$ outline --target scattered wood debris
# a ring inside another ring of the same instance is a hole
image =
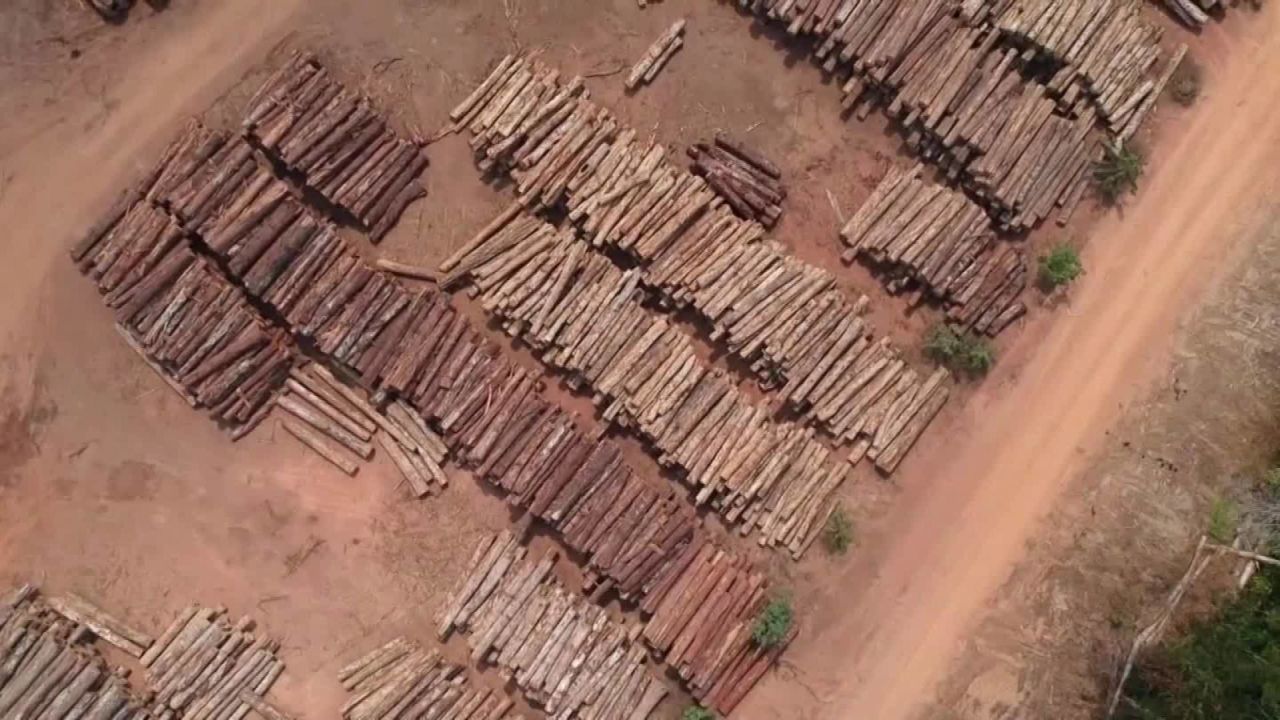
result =
[[[847,262],[860,255],[890,272],[889,289],[896,292],[916,283],[947,306],[948,314],[955,322],[975,331],[994,336],[1027,311],[1020,297],[1027,284],[1027,267],[1020,250],[1007,243],[997,243],[984,211],[960,192],[923,181],[917,168],[891,170],[853,218],[842,229],[841,238],[848,247],[844,256]]]
[[[454,629],[465,633],[473,662],[490,661],[531,701],[544,708],[549,718],[593,720],[647,720],[669,690],[647,663],[645,649],[633,639],[638,634],[583,597],[565,589],[551,574],[557,556],[553,552],[536,562],[525,557],[526,551],[509,531],[495,537],[484,538],[474,553],[468,570],[452,594],[441,621],[440,636],[444,640]]]
[[[438,651],[427,651],[404,637],[398,637],[340,669],[338,676],[344,688],[353,695],[340,711],[344,720],[375,720],[379,718],[469,718],[473,720],[522,720],[509,712],[513,703],[502,694],[472,685],[463,673],[463,668],[443,661]]]
[[[786,190],[781,181],[781,173],[775,165],[744,144],[718,133],[713,143],[700,143],[689,148],[688,153],[693,160],[692,170],[706,180],[708,184],[741,218],[758,221],[767,228],[773,228],[782,213],[781,203],[786,196]]]
[[[683,18],[676,22],[648,48],[645,54],[632,69],[625,81],[625,87],[629,90],[634,90],[642,84],[650,84],[665,65],[683,45],[683,36],[686,26],[686,22]]]
[[[578,79],[561,86],[557,71],[508,55],[470,96],[450,113],[454,121],[476,133],[471,141],[483,168],[509,168],[524,206],[565,206],[569,219],[593,245],[623,250],[640,263],[641,283],[673,305],[693,307],[716,327],[715,336],[769,381],[783,386],[786,402],[830,435],[854,446],[852,460],[868,455],[886,472],[892,472],[948,397],[945,373],[928,382],[929,395],[919,394],[927,383],[902,361],[897,350],[885,342],[857,342],[869,334],[863,317],[867,299],[849,300],[825,270],[796,260],[783,246],[766,238],[762,225],[737,218],[702,179],[666,161],[663,146],[637,141],[634,129],[614,134],[615,120],[580,94]],[[477,246],[509,221],[521,208],[513,208],[475,237]]]
[[[420,142],[401,139],[371,106],[368,100],[349,90],[331,76],[312,55],[298,53],[271,76],[255,94],[246,111],[243,123],[246,135],[290,172],[301,177],[304,184],[359,221],[375,243],[390,230],[408,205],[427,193],[418,178],[429,163]]]
[[[94,720],[149,720],[159,718],[240,718],[263,699],[285,667],[276,655],[278,642],[253,633],[253,621],[245,617],[233,625],[224,617],[225,610],[190,606],[156,640],[118,621],[74,594],[42,600],[33,586],[26,585],[0,606],[0,717],[88,718]],[[129,686],[126,669],[112,670],[100,652],[84,641],[90,632],[139,659],[145,671],[137,689]]]
[[[641,276],[637,270],[623,272],[575,238],[572,230],[563,231],[522,213],[481,242],[473,242],[443,264],[452,279],[467,274],[479,289],[482,306],[505,320],[506,330],[536,347],[549,365],[565,369],[592,390],[606,420],[635,428],[660,454],[660,462],[678,468],[697,492],[697,503],[710,502],[727,520],[761,528],[761,543],[785,547],[798,557],[818,535],[833,504],[832,497],[848,470],[808,433],[793,424],[774,421],[768,408],[751,401],[726,377],[698,357],[692,342],[684,332],[632,297]]]

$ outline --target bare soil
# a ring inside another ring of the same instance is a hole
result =
[[[120,188],[154,160],[177,126],[192,113],[226,123],[265,71],[292,47],[313,49],[346,80],[369,91],[401,126],[429,137],[443,126],[448,110],[504,51],[534,51],[567,73],[586,73],[591,91],[633,127],[650,130],[675,150],[724,129],[745,137],[782,165],[792,192],[777,237],[806,259],[829,267],[849,289],[872,295],[877,328],[914,348],[934,311],[910,312],[863,270],[839,265],[836,231],[900,154],[883,119],[847,123],[838,117],[838,90],[775,34],[719,2],[664,0],[641,12],[632,0],[272,0],[176,0],[161,14],[140,5],[124,25],[105,26],[77,0],[10,0],[0,13],[0,223],[8,250],[0,278],[0,587],[32,579],[52,590],[76,589],[141,626],[155,629],[187,602],[222,603],[284,637],[288,670],[275,694],[299,717],[333,717],[344,698],[332,674],[344,660],[397,633],[424,637],[477,537],[508,525],[508,507],[458,471],[444,494],[424,503],[405,499],[391,466],[379,458],[352,480],[332,470],[268,425],[236,445],[169,391],[119,340],[93,290],[66,260],[65,248]],[[738,711],[741,718],[905,717],[921,709],[941,683],[944,707],[967,685],[961,675],[942,683],[991,596],[1010,575],[1033,533],[1054,541],[1063,531],[1036,523],[1063,496],[1071,509],[1098,475],[1080,473],[1108,443],[1106,431],[1167,367],[1174,328],[1222,270],[1237,264],[1268,211],[1259,204],[1276,170],[1278,47],[1262,44],[1280,14],[1272,7],[1204,37],[1207,88],[1197,109],[1176,115],[1149,142],[1154,158],[1143,192],[1122,214],[1104,219],[1084,256],[1090,272],[1064,308],[1040,307],[1000,344],[1001,364],[993,378],[960,394],[891,483],[862,468],[841,492],[858,522],[860,547],[837,561],[815,552],[799,564],[759,554],[797,600],[805,630],[784,664]],[[477,176],[463,137],[452,136],[430,147],[429,198],[414,206],[376,253],[430,265],[461,244],[503,206],[507,196]],[[686,46],[652,86],[628,97],[619,75],[676,16],[690,20]],[[1032,236],[1030,250],[1094,235],[1095,209],[1064,230],[1051,227]],[[626,445],[633,464],[656,475],[659,468],[637,443]],[[558,398],[586,416],[591,403],[550,383]],[[1040,605],[1000,607],[1042,618]],[[962,673],[984,665],[966,655]]]

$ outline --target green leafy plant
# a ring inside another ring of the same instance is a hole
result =
[[[681,720],[715,720],[715,715],[709,710],[697,704],[686,707],[681,716]]]
[[[1142,174],[1145,166],[1145,159],[1142,153],[1135,148],[1117,141],[1115,144],[1105,143],[1103,157],[1095,163],[1093,170],[1094,183],[1101,197],[1109,204],[1115,205],[1121,201],[1125,194],[1136,191],[1138,181]]]
[[[1170,94],[1174,101],[1185,107],[1193,105],[1200,95],[1203,79],[1202,67],[1191,58],[1187,56],[1175,71],[1170,83]]]
[[[824,528],[823,537],[824,543],[827,549],[832,555],[844,555],[852,545],[854,540],[854,528],[852,520],[845,509],[838,505],[830,515]]]
[[[793,611],[790,601],[784,597],[778,597],[769,602],[763,609],[757,617],[752,634],[753,639],[757,645],[768,648],[781,644],[787,637],[793,622]]]
[[[926,339],[925,353],[936,362],[954,371],[974,376],[981,376],[988,372],[994,365],[996,357],[993,350],[985,339],[968,332],[953,327],[945,323],[940,323],[931,329]]]
[[[1073,247],[1064,244],[1056,247],[1046,255],[1039,257],[1039,277],[1042,287],[1048,291],[1072,283],[1084,270],[1078,253]]]
[[[1217,610],[1213,615],[1194,624],[1180,639],[1142,655],[1126,688],[1126,697],[1116,716],[1125,720],[1249,720],[1280,717],[1280,585],[1280,570],[1264,566],[1245,590]]]
[[[1214,501],[1210,514],[1208,533],[1213,539],[1220,543],[1229,543],[1234,540],[1239,520],[1236,504],[1226,498],[1219,498]]]

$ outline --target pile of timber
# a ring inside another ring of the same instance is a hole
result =
[[[898,290],[915,282],[947,307],[948,314],[958,323],[977,332],[994,336],[1027,311],[1019,298],[1027,282],[1027,268],[1020,251],[1006,243],[998,243],[989,228],[987,215],[962,193],[923,181],[917,167],[891,170],[860,209],[841,230],[841,238],[847,246],[845,261],[862,256],[890,274],[890,290]]]
[[[447,485],[447,478],[441,466],[448,453],[443,440],[426,423],[419,414],[400,400],[388,402],[384,412],[377,409],[357,392],[319,364],[312,363],[292,370],[277,404],[294,419],[282,422],[286,430],[331,463],[353,476],[359,468],[358,459],[368,459],[373,453],[375,441],[387,454],[407,482],[413,495],[420,498],[432,494]]]
[[[1136,0],[1097,0],[1087,3],[1066,3],[1049,0],[966,0],[961,9],[962,16],[971,22],[989,23],[1016,46],[1029,48],[1024,57],[1048,62],[1056,67],[1046,85],[1049,92],[1068,108],[1085,99],[1097,108],[1099,116],[1113,132],[1119,132],[1131,119],[1138,106],[1154,89],[1154,81],[1147,76],[1161,56],[1161,29],[1143,18],[1143,3]]]
[[[686,22],[683,18],[676,22],[655,41],[647,50],[645,54],[633,67],[626,79],[625,86],[627,90],[634,90],[642,84],[650,84],[665,65],[683,45],[683,38]]]
[[[726,377],[698,357],[691,339],[662,315],[645,307],[635,295],[641,273],[635,270],[624,272],[576,239],[572,230],[561,231],[523,212],[446,261],[442,285],[462,276],[470,277],[486,310],[504,319],[506,331],[538,348],[547,364],[570,371],[575,381],[590,386],[607,420],[634,428],[660,452],[660,462],[682,470],[686,480],[696,489],[698,503],[710,501],[726,519],[762,530],[761,543],[785,547],[798,557],[820,532],[846,470],[810,433],[794,425],[773,421],[768,409],[750,400]]]
[[[94,229],[72,250],[72,257],[104,294],[104,302],[115,311],[122,335],[161,377],[193,406],[205,408],[237,437],[252,427],[267,412],[272,397],[283,382],[295,356],[287,337],[269,327],[234,287],[208,261],[191,251],[171,218],[144,201],[134,201],[124,213],[110,212],[107,225]],[[126,201],[137,196],[126,192]]]
[[[456,122],[476,133],[471,142],[484,167],[509,168],[517,180],[517,192],[525,206],[566,204],[570,219],[594,245],[618,248],[642,262],[642,282],[678,305],[690,304],[717,327],[716,338],[725,338],[731,351],[752,363],[757,372],[791,387],[786,400],[831,436],[858,444],[852,457],[872,456],[883,470],[891,472],[943,404],[948,391],[940,376],[926,398],[918,394],[926,384],[899,359],[899,353],[887,344],[870,342],[862,312],[867,300],[849,301],[826,271],[798,261],[776,242],[766,240],[763,226],[736,217],[703,179],[668,162],[662,145],[637,140],[635,131],[593,132],[569,124],[569,117],[609,117],[582,93],[577,79],[561,87],[557,72],[509,55],[453,113]],[[512,219],[515,208],[480,235],[486,237]],[[896,420],[905,411],[911,412],[902,423]],[[539,178],[556,177],[551,185]]]
[[[438,651],[428,651],[401,636],[340,669],[339,681],[352,696],[344,705],[341,713],[344,720],[377,720],[381,718],[457,718],[461,720],[521,720],[520,716],[509,714],[512,702],[502,694],[471,684],[463,673],[463,668],[443,661]]]
[[[139,720],[158,716],[147,712],[146,698],[133,692],[126,682],[127,669],[113,671],[97,649],[85,642],[88,636],[84,625],[59,613],[39,596],[33,586],[25,585],[0,604],[0,716],[7,718],[36,717]]]
[[[821,41],[815,44],[816,59],[830,72],[847,71],[844,106],[863,116],[874,106],[883,106],[896,121],[909,147],[923,158],[935,162],[970,189],[999,222],[1015,232],[1036,225],[1057,205],[1068,215],[1086,188],[1097,108],[1093,104],[1060,106],[1048,88],[1024,76],[1037,53],[1023,54],[1003,44],[1001,31],[983,24],[967,24],[955,15],[952,0],[876,0],[866,3],[842,2],[797,3],[792,0],[739,0],[757,13],[786,24],[790,32],[812,34]],[[1112,109],[1117,117],[1127,117],[1137,90]],[[1055,7],[1079,7],[1079,3],[1055,3]]]
[[[252,710],[264,706],[261,697],[267,693],[283,671],[284,663],[276,656],[281,642],[254,631],[255,622],[247,616],[233,622],[227,617],[225,609],[191,605],[175,619],[141,659],[148,685],[153,695],[153,715],[165,718],[181,717],[190,720],[212,720],[226,718],[242,718]]]
[[[400,138],[366,100],[337,81],[310,55],[296,54],[264,83],[249,103],[243,121],[244,132],[275,161],[333,205],[346,211],[362,225],[375,243],[387,233],[410,203],[427,194],[419,178],[429,162],[419,141]]]
[[[773,647],[761,647],[752,637],[757,617],[767,602],[769,591],[762,576],[743,561],[709,542],[694,543],[685,548],[674,572],[641,602],[641,611],[650,618],[642,631],[644,639],[678,673],[694,696],[703,705],[727,716],[774,663],[799,630],[794,624],[784,640]]]
[[[0,716],[8,718],[83,718],[87,720],[221,720],[244,717],[252,708],[268,707],[262,698],[284,669],[275,654],[279,643],[251,633],[253,622],[246,618],[231,626],[222,616],[225,611],[191,606],[155,641],[73,594],[44,599],[28,584],[0,605]],[[95,635],[137,659],[145,669],[139,688],[130,687],[124,667],[113,670],[90,641]]]
[[[529,700],[544,709],[548,717],[560,720],[646,720],[669,691],[647,662],[644,647],[634,641],[638,632],[611,618],[606,611],[566,588],[551,576],[556,557],[554,552],[535,562],[510,532],[484,538],[474,553],[467,572],[451,595],[440,624],[439,635],[442,640],[455,630],[466,634],[473,662],[487,661],[499,667],[506,680],[513,682]]]
[[[693,160],[692,171],[707,180],[710,186],[741,218],[758,221],[767,228],[773,228],[782,212],[781,202],[786,196],[786,190],[781,181],[781,172],[776,166],[754,150],[739,142],[718,133],[713,143],[700,143],[689,148],[688,153]]]
[[[1209,22],[1211,18],[1208,11],[1218,8],[1226,9],[1228,3],[1218,0],[1163,0],[1163,5],[1168,9],[1185,24],[1194,29],[1199,29]]]

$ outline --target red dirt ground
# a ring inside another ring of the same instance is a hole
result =
[[[381,0],[352,3],[335,0],[176,0],[159,15],[141,5],[123,26],[104,26],[72,0],[14,0],[0,12],[0,219],[10,250],[0,268],[0,419],[0,587],[34,579],[52,590],[75,589],[144,627],[158,630],[171,613],[190,601],[224,604],[284,636],[288,670],[275,694],[301,717],[332,717],[343,698],[332,674],[343,660],[400,631],[423,637],[477,537],[507,525],[507,507],[459,472],[441,497],[411,502],[397,489],[393,468],[380,460],[348,480],[266,426],[235,446],[167,389],[119,340],[93,290],[66,260],[65,249],[121,186],[149,164],[185,117],[206,111],[225,122],[269,65],[291,46],[312,48],[347,81],[364,86],[403,125],[429,135],[442,125],[448,109],[501,53],[517,48],[537,52],[566,72],[592,73],[591,91],[631,125],[652,130],[675,149],[723,128],[744,136],[782,164],[793,193],[777,236],[806,259],[829,266],[849,288],[872,295],[878,328],[913,348],[932,311],[909,315],[863,271],[836,263],[838,215],[851,214],[898,153],[882,120],[846,124],[837,114],[838,94],[808,63],[723,2],[666,0],[640,12],[630,0]],[[1011,571],[1024,542],[1103,432],[1159,363],[1176,319],[1201,295],[1214,268],[1227,266],[1233,241],[1219,232],[1221,217],[1248,211],[1253,179],[1274,171],[1276,47],[1257,42],[1277,25],[1275,7],[1210,39],[1213,91],[1193,114],[1165,127],[1145,189],[1121,218],[1106,218],[1085,255],[1090,274],[1062,311],[1034,308],[1030,321],[1003,341],[1001,369],[975,391],[964,391],[890,484],[862,469],[841,493],[859,521],[861,545],[849,560],[768,561],[776,580],[791,586],[806,628],[784,665],[737,713],[741,718],[905,717],[928,699],[987,597]],[[428,200],[414,206],[378,252],[428,265],[462,243],[506,202],[474,170],[461,137],[432,145]],[[691,21],[686,48],[650,88],[626,98],[617,73],[678,15]],[[1095,219],[1084,213],[1075,227],[1036,234],[1035,246],[1084,233]],[[634,463],[654,474],[658,468],[637,444],[627,444]],[[556,391],[583,414],[590,403]]]

